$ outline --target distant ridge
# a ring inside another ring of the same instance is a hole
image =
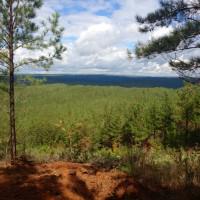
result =
[[[178,88],[179,88],[183,86],[183,81],[177,77],[153,77],[143,76],[145,77],[139,76],[129,76],[109,75],[65,75],[59,74],[61,75],[53,74],[48,75],[40,74],[35,74],[30,76],[40,79],[46,78],[48,84],[53,84],[57,83],[75,85],[87,85],[108,86],[112,86],[133,87],[145,87],[149,88],[154,87]],[[24,75],[17,75],[20,76],[26,76]]]

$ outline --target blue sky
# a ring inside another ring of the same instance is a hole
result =
[[[38,12],[40,19],[45,19],[55,11],[59,12],[61,16],[60,23],[65,29],[63,37],[63,42],[68,50],[63,56],[63,60],[55,63],[49,71],[48,73],[59,73],[82,74],[107,74],[130,75],[137,75],[164,76],[175,75],[167,64],[167,60],[162,57],[158,57],[152,60],[143,59],[138,61],[135,57],[131,62],[127,58],[127,48],[133,48],[138,41],[147,41],[153,37],[159,37],[171,31],[171,27],[156,30],[154,33],[144,35],[138,32],[138,25],[135,20],[136,14],[145,15],[159,7],[158,0],[77,0],[45,0],[44,6],[40,12]],[[47,73],[42,69],[36,69],[24,68],[21,72],[30,73]],[[20,56],[24,56],[25,54],[23,50],[19,51]]]

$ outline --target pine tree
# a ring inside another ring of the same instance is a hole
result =
[[[150,106],[149,110],[147,122],[149,131],[150,131],[150,135],[154,135],[153,136],[155,140],[157,134],[160,130],[161,127],[159,126],[161,126],[160,111],[158,106],[154,103]]]
[[[16,139],[15,106],[15,96],[14,77],[16,70],[24,66],[32,66],[43,67],[47,69],[53,64],[54,59],[61,59],[61,54],[66,50],[61,43],[61,36],[64,29],[59,26],[59,15],[56,13],[51,16],[48,20],[37,24],[36,15],[36,11],[42,7],[43,1],[41,0],[0,0],[0,66],[1,72],[7,72],[9,81],[9,105],[10,127],[10,145],[11,161],[15,162],[17,154],[16,147]],[[16,56],[16,52],[20,49],[26,49],[30,52],[30,57],[17,61]],[[31,53],[37,51],[38,49],[38,57],[34,58]],[[46,50],[45,54],[40,52]]]
[[[144,105],[140,104],[135,104],[131,106],[125,116],[125,120],[126,119],[122,127],[121,135],[120,139],[122,144],[128,146],[138,143],[142,141],[148,137],[147,126],[146,122]]]
[[[174,141],[175,142],[174,138],[176,135],[176,125],[175,112],[173,104],[172,106],[172,101],[170,101],[168,94],[165,94],[164,97],[161,110],[162,110],[161,117],[161,131],[163,144],[166,146],[167,145],[173,145]]]
[[[193,142],[194,143],[199,143],[199,142],[194,133],[197,132],[198,132],[198,136],[199,134],[200,111],[200,91],[199,87],[191,85],[192,84],[188,84],[180,90],[178,92],[179,101],[178,102],[178,106],[180,114],[181,126],[181,130],[180,130],[183,136],[184,134],[184,141],[186,145]],[[189,141],[192,139],[193,136],[193,141]]]
[[[170,58],[169,63],[174,70],[183,78],[188,81],[200,81],[200,56],[190,57],[189,61],[182,59],[177,55],[181,52],[185,52],[190,50],[200,49],[200,43],[199,39],[200,35],[200,0],[160,0],[160,8],[154,12],[149,14],[145,17],[136,16],[138,22],[141,26],[140,31],[144,33],[152,31],[159,27],[167,27],[172,26],[173,30],[170,34],[157,39],[153,39],[146,44],[138,44],[135,52],[138,57],[149,57],[157,55],[164,53],[171,56],[174,55],[173,58]]]
[[[103,117],[103,121],[100,133],[101,134],[97,136],[98,143],[100,144],[100,147],[111,148],[113,148],[113,146],[117,140],[121,130],[121,123],[120,116],[112,109],[106,109]]]
[[[136,135],[134,131],[134,127],[135,121],[134,116],[129,114],[129,116],[127,116],[127,118],[122,128],[122,132],[120,138],[120,142],[124,145],[129,147],[130,146],[134,144],[135,144],[135,139]]]

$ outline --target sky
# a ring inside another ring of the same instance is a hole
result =
[[[165,28],[160,28],[150,34],[143,34],[139,33],[137,24],[135,18],[136,15],[140,15],[144,16],[148,13],[153,11],[159,7],[159,0],[45,0],[42,8],[38,13],[38,18],[42,19],[46,18],[56,11],[60,13],[60,25],[64,27],[65,29],[63,36],[63,44],[67,47],[67,51],[63,55],[63,61],[56,61],[49,71],[47,73],[44,69],[34,68],[24,68],[19,72],[28,73],[71,74],[98,74],[140,76],[174,76],[175,74],[171,69],[167,63],[167,58],[163,56],[159,56],[151,60],[145,59],[138,59],[134,57],[133,60],[129,60],[127,56],[127,48],[134,49],[135,46],[139,41],[144,42],[167,34],[172,30],[171,27]],[[19,52],[19,56],[22,57],[25,52]]]

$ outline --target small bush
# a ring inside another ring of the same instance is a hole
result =
[[[140,181],[149,183],[152,185],[160,185],[174,188],[191,186],[192,185],[200,185],[199,173],[200,171],[200,152],[194,151],[189,152],[184,150],[180,151],[175,151],[177,150],[163,148],[160,144],[149,149],[138,147],[134,147],[128,150],[126,159],[126,163],[123,168],[136,179]]]
[[[31,160],[34,160],[40,162],[45,162],[54,161],[63,160],[65,157],[65,149],[62,145],[58,146],[55,146],[53,149],[51,146],[45,145],[41,145],[43,146],[37,146],[37,149],[36,147],[30,148],[27,151],[25,155],[23,153],[21,156],[28,158]]]
[[[45,123],[40,123],[42,124],[35,125],[30,128],[26,137],[26,142],[32,146],[48,145],[51,146],[55,144],[64,143],[66,143],[66,137],[60,129],[59,129],[54,125],[49,124]]]
[[[103,148],[99,150],[94,152],[95,153],[91,154],[90,161],[91,162],[95,165],[99,167],[110,169],[114,168],[118,168],[121,165],[122,161],[122,155],[119,154],[123,154],[116,151],[112,151],[111,149]]]

